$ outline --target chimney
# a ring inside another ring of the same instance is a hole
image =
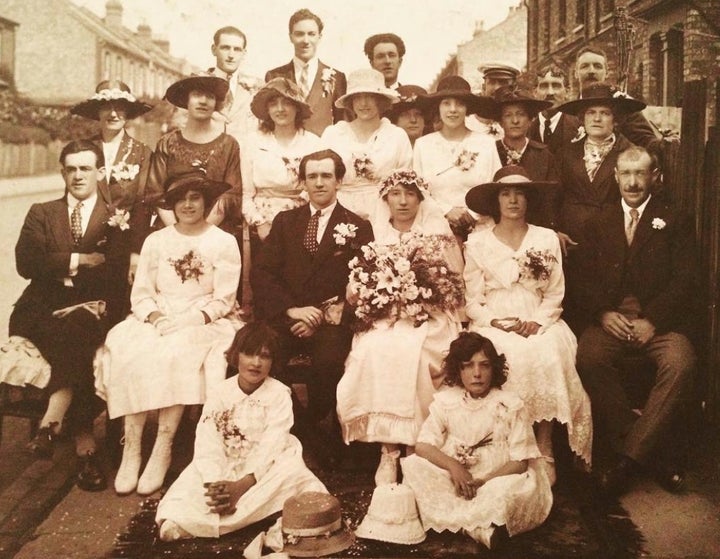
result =
[[[170,43],[168,39],[164,38],[157,38],[152,40],[153,43],[164,52],[169,54],[170,50]]]
[[[152,42],[152,29],[148,24],[143,22],[137,26],[137,36],[140,40],[148,42]]]
[[[123,6],[121,0],[108,0],[105,5],[106,13],[105,22],[109,27],[116,28],[122,27]]]
[[[478,20],[476,23],[475,28],[474,35],[476,35],[484,32],[484,20]]]

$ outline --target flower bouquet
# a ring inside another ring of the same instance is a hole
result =
[[[362,256],[353,258],[348,264],[351,270],[349,282],[350,288],[358,297],[355,308],[355,319],[354,329],[359,332],[371,329],[376,321],[388,319],[393,323],[402,318],[408,318],[416,328],[429,320],[431,312],[450,310],[461,306],[463,299],[463,287],[461,275],[449,269],[443,255],[443,247],[456,242],[454,238],[438,235],[425,236],[414,234],[402,239],[400,243],[392,245],[383,245],[372,242],[362,247]]]
[[[199,282],[200,278],[204,271],[204,264],[201,256],[191,250],[180,258],[176,259],[168,258],[168,262],[172,265],[176,273],[183,283],[189,280],[194,279]]]
[[[558,262],[557,258],[548,250],[541,251],[536,249],[531,248],[526,250],[522,256],[513,258],[518,262],[519,268],[519,282],[536,282],[540,283],[545,282],[549,279],[555,264]]]

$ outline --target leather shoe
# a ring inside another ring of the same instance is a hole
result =
[[[673,493],[679,493],[684,489],[685,483],[685,473],[678,469],[665,469],[657,472],[656,471],[655,478],[658,484],[667,491]]]
[[[35,455],[36,457],[44,459],[51,459],[54,452],[54,441],[57,436],[55,430],[58,424],[57,422],[52,422],[47,426],[39,428],[31,441],[27,445],[27,449]]]
[[[107,486],[107,482],[100,466],[98,458],[94,452],[89,451],[84,457],[79,457],[79,469],[77,477],[77,486],[83,490],[93,492],[105,490]]]
[[[609,495],[615,496],[619,496],[627,492],[631,481],[637,471],[637,465],[630,457],[622,456],[615,466],[605,471],[600,478],[600,485],[603,491]]]

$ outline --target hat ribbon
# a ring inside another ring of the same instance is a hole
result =
[[[283,527],[283,533],[301,537],[311,537],[329,534],[338,530],[341,528],[341,519],[339,518],[331,523],[322,526],[309,528],[289,528]]]

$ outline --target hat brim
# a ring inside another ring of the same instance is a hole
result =
[[[647,106],[644,102],[634,99],[623,97],[596,97],[594,98],[582,98],[567,102],[559,106],[557,110],[567,114],[578,116],[590,107],[595,106],[611,106],[618,114],[627,114],[641,111]]]
[[[542,111],[553,106],[553,102],[535,99],[516,99],[512,100],[496,101],[498,113],[498,121],[503,108],[508,105],[517,105],[524,106],[532,118]]]
[[[354,534],[359,538],[376,540],[391,543],[406,545],[414,545],[423,542],[426,538],[426,533],[419,519],[401,524],[387,524],[377,520],[369,518],[366,516],[357,528]]]
[[[355,542],[355,535],[348,528],[344,528],[327,537],[323,535],[312,537],[300,537],[295,544],[286,543],[282,551],[293,557],[317,557],[329,555],[340,552],[350,547]]]
[[[448,89],[429,94],[426,98],[428,108],[436,108],[443,99],[452,98],[458,99],[467,105],[467,114],[476,114],[483,118],[496,119],[498,107],[494,100],[488,97],[475,95],[465,90],[446,90]]]
[[[348,101],[354,96],[360,94],[371,94],[380,96],[386,98],[392,103],[394,103],[398,101],[400,97],[395,91],[389,89],[385,92],[374,89],[365,89],[361,88],[346,94],[338,98],[335,102],[335,107],[344,109],[351,110],[353,106],[348,105]]]
[[[206,193],[211,200],[215,200],[223,193],[231,189],[231,185],[227,183],[219,181],[214,181],[203,178],[199,178],[194,182],[190,182],[168,190],[156,201],[156,205],[163,209],[172,210],[175,203],[187,192],[191,190],[195,190]]]
[[[216,76],[190,76],[190,77],[182,79],[170,85],[165,94],[164,98],[176,107],[187,109],[187,104],[189,93],[194,90],[199,91],[205,91],[213,94],[216,100],[216,105],[215,110],[219,109],[223,103],[229,89],[228,81]]]
[[[126,113],[126,119],[131,120],[140,116],[148,112],[153,108],[151,105],[138,101],[133,102],[126,99],[105,100],[93,99],[89,99],[74,106],[70,109],[70,113],[76,115],[93,120],[99,120],[99,111],[103,108],[110,104],[117,105],[124,105]]]
[[[497,206],[497,196],[501,189],[505,187],[516,187],[528,189],[543,197],[552,196],[557,192],[560,186],[558,182],[550,181],[532,181],[528,182],[493,182],[481,184],[472,188],[466,193],[465,200],[467,207],[477,213],[483,215],[491,215]]]
[[[261,120],[271,120],[268,109],[268,104],[271,99],[277,97],[282,97],[294,103],[297,108],[301,118],[305,120],[311,117],[313,112],[309,104],[305,102],[290,96],[276,89],[270,88],[262,89],[256,93],[251,102],[250,107],[254,116]]]
[[[384,116],[391,120],[396,118],[404,112],[413,109],[417,109],[421,111],[426,119],[428,118],[429,107],[427,97],[418,95],[414,101],[400,101],[394,104],[385,112]]]

